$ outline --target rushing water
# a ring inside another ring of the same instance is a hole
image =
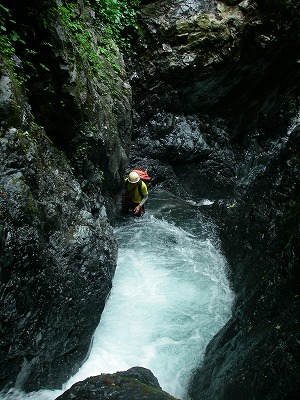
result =
[[[115,229],[119,244],[118,264],[113,284],[113,288],[100,322],[94,336],[93,344],[89,358],[76,375],[67,382],[62,391],[54,391],[46,390],[26,395],[15,391],[9,395],[0,397],[2,399],[52,400],[73,384],[90,376],[106,372],[122,371],[134,366],[142,366],[150,369],[158,379],[162,388],[177,398],[187,399],[186,389],[193,370],[200,364],[209,341],[228,319],[233,298],[226,275],[226,262],[216,246],[212,225],[201,215],[201,205],[182,201],[173,198],[165,192],[152,193],[144,218],[122,220]]]

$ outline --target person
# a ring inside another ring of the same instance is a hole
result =
[[[143,215],[145,211],[144,205],[148,198],[148,189],[146,184],[142,181],[140,177],[136,171],[131,171],[126,179],[125,177],[122,185],[125,190],[122,200],[122,212],[125,214],[132,214],[139,217]]]

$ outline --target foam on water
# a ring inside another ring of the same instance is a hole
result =
[[[113,288],[100,322],[94,336],[93,344],[89,358],[79,371],[65,385],[62,391],[42,391],[27,395],[14,393],[13,397],[2,397],[8,399],[52,400],[76,382],[100,373],[122,371],[134,366],[142,366],[150,369],[158,379],[162,388],[177,398],[187,399],[187,386],[192,373],[202,360],[205,348],[212,337],[224,324],[229,319],[232,296],[225,272],[226,266],[224,258],[208,238],[195,233],[195,229],[188,230],[174,223],[174,218],[165,219],[161,209],[167,209],[165,205],[153,213],[149,212],[141,219],[133,219],[119,225],[115,230],[119,243],[118,264],[113,284]],[[193,224],[197,221],[193,213]]]

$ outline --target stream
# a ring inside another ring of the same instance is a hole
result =
[[[73,384],[90,376],[126,370],[134,366],[142,366],[150,369],[157,378],[163,390],[182,400],[188,400],[187,387],[194,369],[200,365],[207,345],[211,339],[227,321],[230,317],[233,294],[229,286],[227,274],[226,261],[219,249],[214,225],[203,215],[202,208],[210,206],[211,202],[203,201],[198,204],[192,201],[185,201],[175,198],[166,192],[158,190],[150,194],[144,217],[120,219],[114,229],[119,245],[118,262],[112,289],[99,325],[95,332],[90,355],[79,371],[64,385],[63,390],[45,390],[27,394],[14,390],[8,394],[0,396],[0,400],[53,400]]]

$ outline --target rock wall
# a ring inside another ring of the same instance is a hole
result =
[[[109,221],[114,219],[114,204],[111,192],[119,181],[127,160],[131,123],[131,90],[127,80],[123,59],[116,45],[111,41],[104,56],[100,51],[104,41],[93,10],[81,1],[73,3],[73,17],[66,19],[69,14],[58,0],[23,1],[2,2],[0,20],[6,27],[8,35],[2,33],[0,72],[0,147],[1,151],[0,204],[1,271],[0,276],[1,305],[0,310],[1,338],[0,389],[16,386],[25,390],[36,390],[44,387],[57,388],[80,367],[88,352],[92,337],[110,290],[116,263],[117,247]]]
[[[298,175],[299,165],[300,136],[298,127],[291,134],[282,151],[268,164],[251,185],[244,196],[233,202],[221,202],[215,205],[212,211],[221,225],[220,233],[224,251],[230,263],[232,285],[236,294],[235,303],[231,320],[216,336],[207,348],[204,364],[195,374],[191,384],[191,397],[197,399],[297,399],[299,391],[299,360],[297,355],[299,348],[299,257],[300,253],[299,240],[299,179]]]
[[[132,164],[148,166],[149,173],[155,176],[156,183],[182,196],[213,199],[215,205],[202,209],[215,219],[219,226],[222,248],[230,266],[230,277],[236,297],[232,318],[208,346],[204,363],[194,374],[190,387],[191,399],[296,399],[299,392],[299,283],[299,125],[298,110],[299,88],[299,29],[297,5],[291,2],[265,1],[207,1],[201,2],[167,1],[143,2],[141,19],[144,35],[138,40],[131,60],[134,109],[134,139],[131,152]]]
[[[231,267],[230,279],[237,296],[232,318],[209,345],[204,363],[195,373],[190,386],[191,399],[294,399],[299,392],[298,332],[299,310],[298,270],[299,260],[299,154],[298,108],[299,88],[299,2],[218,0],[193,1],[173,0],[141,1],[141,33],[125,61],[113,42],[104,40],[104,27],[95,16],[94,9],[81,0],[69,4],[54,0],[3,0],[1,5],[11,11],[5,18],[0,14],[1,27],[5,21],[14,43],[5,43],[5,32],[1,37],[0,114],[0,145],[2,156],[0,184],[0,223],[1,357],[0,388],[18,386],[26,390],[57,387],[78,369],[86,354],[110,288],[116,261],[116,245],[109,221],[114,222],[115,210],[112,195],[126,166],[131,144],[131,164],[147,166],[153,182],[183,197],[214,199],[214,206],[204,208],[219,224],[223,250]]]

